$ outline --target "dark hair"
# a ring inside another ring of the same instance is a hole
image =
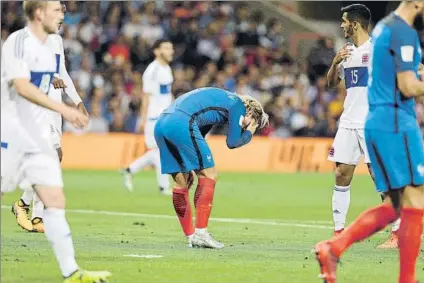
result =
[[[160,48],[163,43],[173,43],[170,40],[166,39],[160,39],[156,41],[155,41],[153,45],[152,46],[152,50],[154,51],[156,49]]]
[[[370,11],[365,5],[361,4],[351,4],[353,5],[346,6],[340,9],[343,13],[347,13],[347,19],[350,21],[356,21],[361,25],[363,29],[367,30],[371,20],[371,13]]]

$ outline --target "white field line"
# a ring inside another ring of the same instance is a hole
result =
[[[327,226],[313,223],[322,223],[324,224],[329,222],[317,222],[309,221],[301,222],[281,221],[266,219],[255,219],[233,218],[217,218],[211,217],[210,221],[225,223],[251,224],[262,225],[274,226],[295,227],[305,228],[320,229],[333,229],[333,226]],[[129,213],[125,212],[103,211],[92,210],[72,209],[65,210],[69,213],[88,214],[115,216],[135,217],[146,218],[167,219],[171,219],[175,220],[176,216],[153,214]],[[3,205],[0,207],[3,209],[11,209],[11,206]]]

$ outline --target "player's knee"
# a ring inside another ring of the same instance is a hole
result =
[[[341,166],[337,166],[335,172],[336,185],[341,186],[347,186],[351,183],[353,175],[350,171],[346,169]]]
[[[44,204],[46,208],[57,208],[64,209],[66,204],[65,195],[64,197],[63,189],[59,187],[42,187],[36,186],[36,191],[39,197]]]
[[[197,172],[196,172],[199,177],[202,177],[214,180],[216,181],[218,175],[216,170],[215,167],[211,167],[213,168],[209,168],[201,170]]]
[[[402,202],[404,207],[407,207],[419,209],[424,209],[424,186],[413,187],[411,186],[407,186],[404,190],[403,194],[402,195]]]

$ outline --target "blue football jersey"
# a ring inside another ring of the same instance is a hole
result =
[[[421,61],[421,50],[419,38],[417,32],[402,19],[394,13],[392,13],[378,23],[373,31],[372,36],[373,45],[369,73],[368,90],[369,112],[366,124],[366,129],[375,129],[398,132],[399,131],[406,131],[417,127],[415,108],[415,102],[413,98],[409,98],[403,95],[398,88],[396,75],[400,72],[413,71],[418,79],[418,68]]]
[[[172,105],[165,110],[163,114],[171,114],[177,112],[182,112],[192,117],[192,122],[196,124],[201,130],[210,128],[213,125],[221,125],[228,124],[227,144],[231,148],[239,147],[250,142],[253,134],[249,131],[245,131],[242,127],[242,122],[246,114],[246,109],[242,101],[237,94],[219,88],[207,87],[191,91],[177,98]]]

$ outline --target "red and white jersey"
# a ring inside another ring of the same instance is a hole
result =
[[[156,120],[163,111],[171,105],[172,101],[172,94],[171,90],[172,88],[173,78],[172,71],[169,65],[163,65],[155,60],[147,67],[143,75],[143,92],[150,95],[150,101],[147,113],[147,120]]]
[[[47,95],[51,85],[51,81],[53,77],[58,70],[58,62],[55,55],[51,50],[47,44],[43,43],[30,31],[28,26],[11,34],[3,44],[1,57],[2,71],[1,77],[2,81],[2,119],[4,110],[9,119],[17,120],[18,124],[28,133],[32,140],[36,143],[38,148],[44,150],[49,150],[51,147],[49,140],[50,135],[51,111],[43,107],[37,105],[17,94],[16,90],[12,84],[13,79],[27,78],[34,85]]]
[[[351,50],[351,56],[338,65],[339,79],[344,79],[347,93],[344,103],[344,110],[340,118],[339,127],[351,129],[359,129],[364,128],[367,114],[368,114],[368,99],[367,95],[368,73],[368,66],[372,46],[371,39],[368,39],[365,43],[358,47],[352,45],[349,47]]]

